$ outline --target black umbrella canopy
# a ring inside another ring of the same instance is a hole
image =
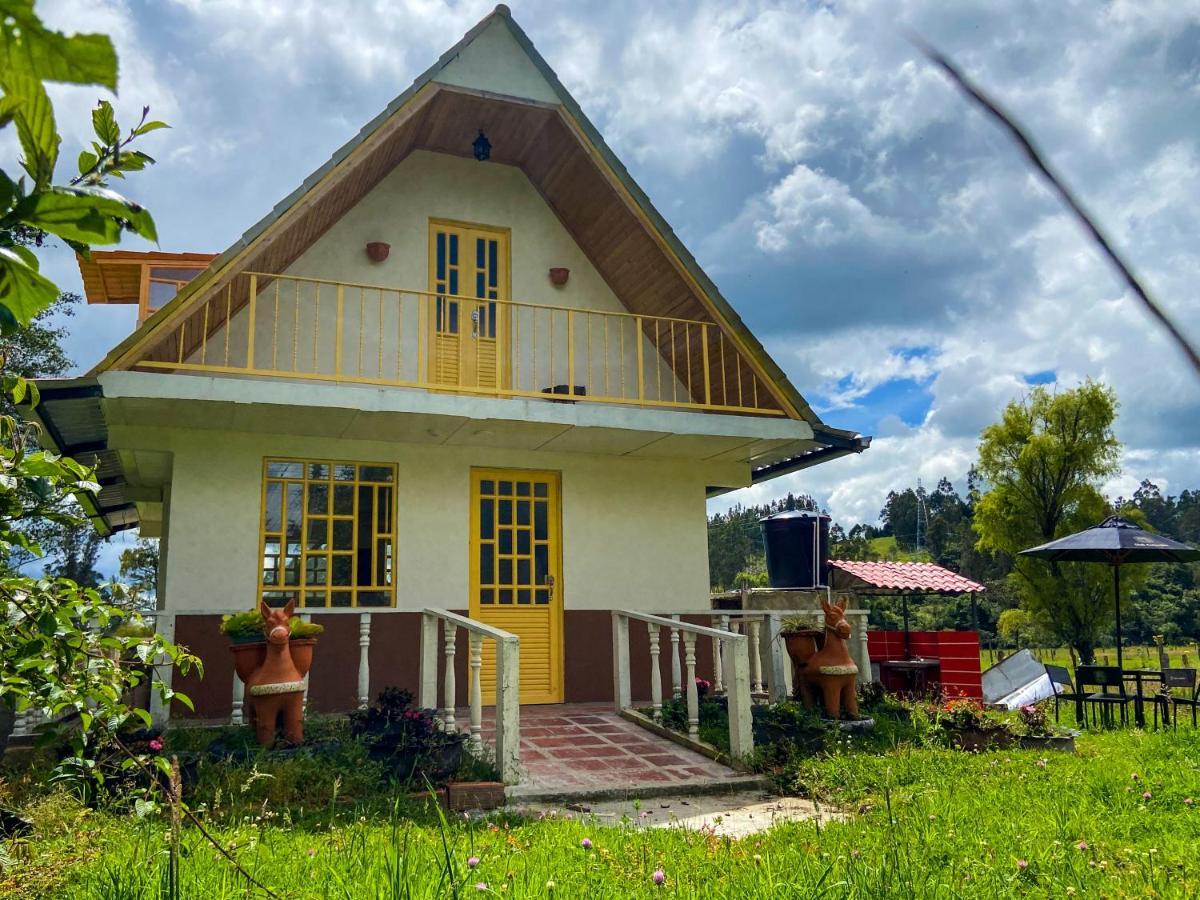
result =
[[[1113,564],[1164,562],[1187,562],[1200,560],[1200,550],[1158,534],[1149,532],[1118,516],[1110,516],[1098,525],[1036,547],[1021,551],[1021,555],[1033,556],[1054,561],[1104,562]]]

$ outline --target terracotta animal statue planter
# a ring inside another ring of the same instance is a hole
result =
[[[833,719],[841,718],[844,712],[848,718],[859,718],[856,690],[858,668],[851,658],[847,644],[851,629],[845,617],[845,600],[833,605],[822,600],[825,636],[824,645],[809,658],[804,671],[804,681],[820,693],[826,716]]]
[[[792,678],[795,696],[807,707],[812,708],[815,704],[812,686],[807,682],[806,671],[808,661],[819,651],[822,641],[823,629],[804,627],[793,627],[792,629],[781,634],[792,665]]]
[[[289,646],[290,638],[289,621],[294,610],[294,603],[290,600],[283,608],[274,608],[260,602],[260,613],[263,619],[263,630],[266,640],[264,660],[245,679],[247,696],[254,710],[256,738],[260,746],[269,747],[274,743],[279,720],[282,715],[284,739],[293,744],[303,743],[303,706],[304,676],[295,663]]]

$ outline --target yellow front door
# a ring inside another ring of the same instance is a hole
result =
[[[520,636],[520,699],[522,703],[554,703],[563,701],[562,600],[560,537],[559,473],[521,470],[472,469],[471,477],[470,617]],[[493,642],[485,641],[482,675],[483,702],[494,703],[495,671]]]
[[[457,387],[486,389],[500,387],[505,359],[505,318],[501,301],[507,300],[508,264],[508,233],[504,230],[432,220],[430,224],[430,291],[433,296],[430,314],[430,381],[434,384]]]

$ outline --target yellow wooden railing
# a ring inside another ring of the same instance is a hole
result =
[[[502,397],[521,397],[774,415],[782,415],[777,401],[729,336],[713,322],[438,294],[432,292],[298,276],[248,272],[231,281],[176,326],[165,343],[138,366],[173,371],[236,374],[430,389]]]

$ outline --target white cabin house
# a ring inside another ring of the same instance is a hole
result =
[[[667,615],[709,606],[705,498],[865,449],[870,439],[825,425],[774,363],[625,170],[506,9],[500,5],[267,215],[220,255],[111,252],[80,262],[89,303],[139,303],[139,326],[84,378],[43,382],[36,417],[56,450],[98,463],[102,489],[87,512],[103,533],[132,527],[161,540],[159,627],[205,659],[204,679],[175,677],[203,720],[237,720],[240,698],[219,616],[294,599],[299,612],[324,625],[311,678],[309,707],[329,711],[352,709],[385,685],[409,687],[431,706],[466,702],[467,671],[480,671],[483,703],[494,696],[496,634],[515,636],[508,659],[523,704],[619,699],[613,609]],[[646,658],[635,652],[633,693],[646,691]],[[464,628],[470,641],[437,643],[439,620],[450,637]],[[647,646],[644,626],[631,639]]]

